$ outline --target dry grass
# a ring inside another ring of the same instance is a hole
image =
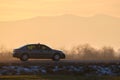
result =
[[[97,49],[92,47],[88,44],[84,44],[86,45],[79,45],[74,47],[70,50],[62,49],[60,50],[63,50],[66,54],[67,59],[71,59],[86,60],[119,60],[120,56],[118,55],[119,53],[119,51],[115,51],[112,47],[104,47],[100,49]]]

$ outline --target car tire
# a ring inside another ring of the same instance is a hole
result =
[[[26,54],[23,54],[20,59],[22,61],[27,61],[29,58],[30,57]]]
[[[53,61],[59,61],[60,59],[60,55],[59,54],[55,54],[53,57]]]

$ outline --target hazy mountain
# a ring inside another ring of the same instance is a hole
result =
[[[72,15],[68,15],[68,14],[66,15],[59,16],[43,17],[37,17],[29,19],[17,21],[4,22],[0,22],[0,35],[1,41],[0,39],[0,44],[3,44],[14,47],[22,44],[31,43],[36,43],[40,42],[49,44],[56,47],[57,46],[71,45],[85,43],[89,43],[96,46],[101,46],[108,45],[118,47],[120,44],[120,36],[119,38],[120,30],[120,18],[104,15],[97,15],[90,17],[83,17]]]

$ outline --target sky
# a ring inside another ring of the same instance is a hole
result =
[[[0,21],[5,21],[18,20],[25,19],[38,16],[53,16],[67,14],[71,14],[75,15],[82,16],[86,17],[91,16],[98,14],[104,14],[113,16],[118,17],[120,17],[120,0],[0,0]]]
[[[10,48],[15,48],[21,45],[34,42],[38,43],[40,40],[45,43],[49,44],[56,47],[63,47],[65,43],[65,46],[70,45],[70,43],[75,44],[73,43],[79,44],[79,42],[77,41],[81,40],[81,43],[91,43],[91,45],[99,46],[102,45],[102,46],[109,45],[116,46],[114,47],[119,48],[120,43],[119,45],[120,40],[119,37],[115,36],[116,35],[120,34],[120,28],[118,27],[120,22],[120,20],[118,20],[112,19],[114,20],[113,22],[110,18],[111,24],[106,20],[109,20],[109,18],[107,19],[101,18],[105,20],[99,20],[98,19],[100,18],[97,18],[98,21],[96,24],[95,23],[91,23],[87,22],[91,25],[89,26],[84,22],[81,21],[82,27],[77,26],[77,27],[75,30],[73,26],[67,25],[65,24],[69,23],[69,19],[67,23],[62,22],[63,19],[59,19],[61,20],[61,22],[57,22],[54,24],[54,22],[50,23],[51,22],[44,23],[44,19],[42,25],[38,26],[36,24],[37,28],[37,32],[32,30],[34,30],[34,25],[33,26],[31,21],[30,25],[22,24],[25,22],[22,22],[21,26],[20,25],[20,23],[16,23],[16,22],[16,21],[30,19],[40,17],[38,16],[43,17],[47,16],[48,17],[52,16],[52,17],[56,16],[65,15],[72,15],[80,17],[89,18],[93,17],[97,15],[104,15],[113,17],[117,19],[119,19],[120,17],[120,0],[0,0],[0,22],[6,22],[4,25],[0,24],[0,35],[1,39],[0,44],[2,44],[9,47]],[[62,28],[57,34],[57,31],[61,26],[66,27],[63,31]],[[42,30],[44,30],[42,35],[35,35],[40,32]],[[102,25],[102,27],[97,29],[96,25]],[[100,32],[100,30],[104,30],[105,34],[105,37],[101,37],[104,36],[104,33]],[[72,37],[76,38],[75,42],[71,39]],[[30,30],[27,32],[25,31],[29,28],[27,27],[30,26]],[[79,39],[79,34],[81,35],[83,40],[82,41],[80,37]],[[12,22],[10,21],[14,21],[15,23],[6,23],[8,22]],[[52,41],[52,40],[55,36],[56,38],[56,39]],[[53,23],[54,25],[54,27],[53,28],[48,28],[53,26]],[[107,30],[109,26],[110,26],[110,30]],[[66,32],[68,29],[68,33],[66,36]],[[67,40],[68,35],[69,35],[69,40]],[[117,27],[117,28],[113,26],[114,25],[118,26]],[[43,35],[47,37],[44,39]],[[94,31],[96,35],[94,37]],[[52,29],[50,33],[49,30],[51,29]],[[30,34],[25,34],[25,32],[28,33]],[[88,34],[91,32],[92,32],[90,35]],[[59,36],[63,36],[61,37],[59,39]],[[22,36],[24,37],[26,38],[22,38]],[[99,23],[99,21],[100,21],[102,22]],[[59,23],[59,26],[58,24],[56,23]],[[62,24],[60,24],[60,23],[64,23]],[[71,31],[74,30],[74,32]],[[50,36],[47,35],[51,34],[50,35]],[[48,20],[49,22],[49,17]],[[34,23],[35,25],[35,22],[33,22]],[[106,26],[103,25],[105,24]],[[94,27],[91,26],[93,26],[94,24]],[[18,31],[20,30],[21,32]],[[80,34],[83,33],[82,35]],[[99,38],[97,37],[100,36]],[[35,38],[34,40],[32,39]],[[21,27],[22,26],[22,28],[19,27]],[[85,25],[85,29],[84,27]],[[42,41],[41,39],[42,37]]]

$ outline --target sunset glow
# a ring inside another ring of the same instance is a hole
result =
[[[120,1],[118,0],[0,0],[0,21],[16,20],[29,18],[39,16],[53,16],[67,14],[71,14],[81,16],[92,16],[98,14],[104,14],[113,16],[118,17],[120,17]]]
[[[118,49],[120,46],[120,36],[119,38],[120,30],[120,0],[0,0],[0,35],[1,41],[0,39],[0,44],[3,45],[7,46],[9,48],[15,48],[24,44],[33,43],[44,43],[50,45],[54,47],[61,47],[88,43],[96,47],[99,47],[107,45],[108,46],[112,46]]]

